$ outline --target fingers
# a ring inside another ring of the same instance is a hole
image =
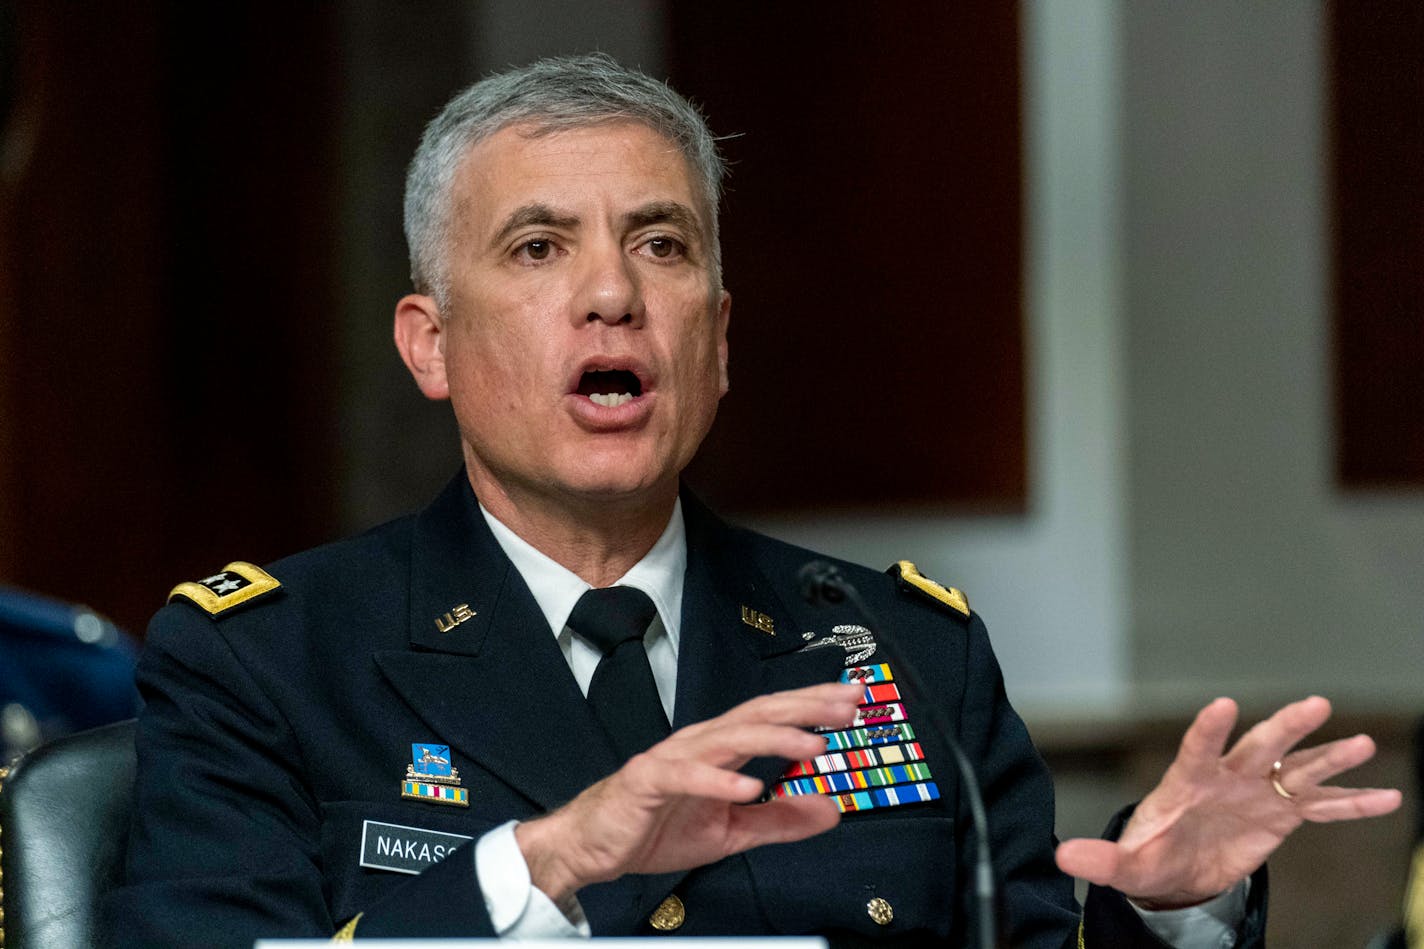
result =
[[[681,762],[674,768],[649,756],[634,756],[622,770],[625,777],[643,790],[666,800],[685,797],[692,797],[716,800],[732,803],[747,803],[758,798],[763,790],[762,781],[725,768],[693,760]]]
[[[741,704],[707,723],[756,721],[776,724],[812,727],[821,726],[842,727],[850,723],[864,694],[864,686],[853,683],[825,683],[817,685],[759,696]]]
[[[1292,753],[1282,758],[1281,785],[1293,793],[1311,788],[1369,760],[1375,754],[1375,744],[1369,736],[1361,734]]]
[[[805,730],[817,726],[843,727],[852,723],[864,689],[858,684],[827,683],[819,685],[760,696],[739,705],[718,717],[683,728],[649,751],[656,758],[694,759],[715,763],[725,767],[736,767],[753,757],[766,756],[800,760],[824,753],[826,740]]]
[[[1193,722],[1184,735],[1180,745],[1179,758],[1189,765],[1213,762],[1222,756],[1228,738],[1236,723],[1238,712],[1236,703],[1228,698],[1218,698],[1199,711]]]
[[[1055,853],[1055,859],[1059,868],[1069,875],[1100,885],[1115,886],[1122,861],[1122,850],[1117,844],[1109,841],[1089,839],[1071,839],[1060,844]]]
[[[1299,801],[1298,808],[1301,816],[1312,822],[1330,822],[1379,816],[1393,812],[1402,802],[1402,793],[1395,789],[1353,789],[1330,787],[1315,788],[1309,798]]]
[[[735,852],[766,844],[792,842],[819,834],[835,826],[840,821],[840,813],[831,799],[822,795],[806,795],[797,797],[776,799],[756,806],[736,809],[732,817],[731,830]]]
[[[718,717],[683,728],[626,763],[623,778],[634,788],[664,796],[686,795],[730,801],[749,801],[761,792],[761,783],[733,772],[754,757],[774,757],[801,761],[825,753],[826,739],[807,730],[811,726],[841,726],[851,723],[864,690],[860,684],[827,683],[809,687],[765,695],[749,700]],[[726,776],[720,782],[706,768]]]
[[[1331,712],[1330,703],[1322,697],[1312,696],[1303,700],[1286,705],[1267,719],[1257,724],[1241,737],[1225,758],[1225,765],[1241,773],[1267,773],[1274,761],[1283,759],[1287,752],[1328,720]]]
[[[1376,751],[1375,743],[1368,735],[1360,734],[1287,754],[1287,750],[1325,722],[1331,713],[1328,700],[1314,696],[1285,707],[1247,733],[1227,757],[1229,763],[1248,772],[1252,769],[1264,769],[1268,775],[1275,761],[1281,761],[1279,784],[1295,797],[1292,802],[1301,818],[1314,822],[1330,822],[1380,816],[1396,810],[1402,804],[1402,794],[1395,789],[1325,787],[1322,783],[1371,759]]]
[[[725,768],[735,768],[755,757],[777,757],[789,760],[805,760],[825,753],[827,743],[824,737],[793,726],[754,723],[750,724],[725,724],[670,738],[649,750],[648,756],[665,764],[670,762],[699,761]]]

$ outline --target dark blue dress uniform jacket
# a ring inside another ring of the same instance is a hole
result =
[[[180,599],[156,614],[137,678],[146,704],[138,732],[139,775],[126,885],[108,898],[109,929],[123,946],[248,945],[254,937],[329,937],[359,913],[354,936],[493,936],[476,877],[471,842],[416,877],[359,866],[363,823],[368,820],[477,837],[507,820],[532,818],[558,806],[615,769],[616,762],[528,588],[487,529],[463,472],[424,513],[270,565],[281,587],[216,618]],[[1053,802],[1050,776],[1008,700],[983,626],[860,566],[840,564],[935,694],[904,696],[942,800],[847,814],[837,829],[803,842],[763,847],[686,873],[629,877],[588,887],[578,895],[595,935],[655,934],[647,917],[671,893],[681,897],[687,917],[674,936],[825,933],[838,945],[900,940],[913,944],[968,945],[971,842],[966,811],[950,754],[914,710],[932,700],[944,709],[977,770],[987,804],[1006,946],[1076,946],[1100,946],[1159,946],[1119,895],[1095,889],[1082,917],[1068,880],[1053,866]],[[712,717],[755,695],[835,680],[846,661],[839,647],[800,652],[803,633],[861,621],[848,607],[809,607],[797,595],[796,572],[813,554],[725,524],[685,495],[688,550],[674,727]],[[470,798],[468,809],[401,798],[401,785],[414,741],[447,744]],[[1242,945],[1261,939],[1264,886],[1257,885]],[[743,604],[774,619],[774,636],[741,622]],[[474,617],[442,633],[434,620],[467,603]],[[866,911],[875,896],[890,902],[894,920],[881,926]],[[761,759],[748,767],[773,780],[787,763]]]

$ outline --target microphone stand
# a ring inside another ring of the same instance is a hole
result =
[[[982,949],[995,949],[997,928],[996,923],[995,887],[985,809],[974,769],[937,705],[931,701],[911,663],[896,661],[896,673],[908,688],[922,699],[932,724],[949,747],[956,764],[970,809],[976,844],[974,879],[978,945]],[[812,604],[822,601],[833,603],[848,600],[874,633],[885,630],[876,615],[863,600],[855,586],[834,566],[822,561],[812,561],[804,566],[798,573],[803,597]],[[900,658],[887,642],[876,641],[891,658]]]

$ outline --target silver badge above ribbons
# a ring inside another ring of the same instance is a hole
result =
[[[832,646],[838,646],[846,650],[845,666],[849,667],[858,664],[876,653],[877,644],[872,630],[859,625],[845,624],[833,627],[831,634],[808,643],[798,651],[802,652]]]

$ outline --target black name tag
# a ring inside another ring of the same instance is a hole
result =
[[[468,836],[366,820],[363,822],[360,866],[409,874],[418,874],[442,860],[466,841],[474,839]]]

